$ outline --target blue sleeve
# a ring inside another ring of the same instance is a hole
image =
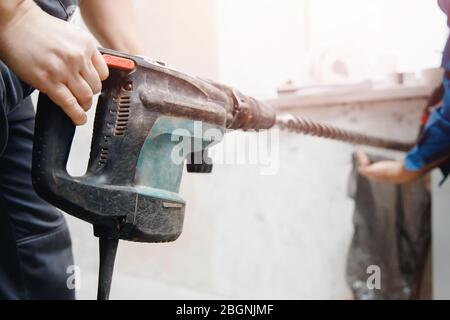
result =
[[[420,170],[429,164],[434,162],[450,154],[450,81],[447,71],[444,81],[444,87],[445,91],[443,99],[443,103],[442,107],[435,110],[431,113],[429,120],[425,127],[424,132],[419,142],[408,154],[405,160],[405,168],[410,171],[416,171]],[[450,174],[450,159],[439,167],[446,178]]]

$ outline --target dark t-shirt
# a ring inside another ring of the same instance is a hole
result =
[[[64,20],[68,20],[75,11],[75,9],[78,4],[79,0],[34,0],[42,9],[48,13],[53,16]]]

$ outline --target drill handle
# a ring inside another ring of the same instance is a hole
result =
[[[33,184],[37,192],[42,196],[42,194],[49,195],[52,191],[54,185],[54,178],[63,176],[68,179],[72,179],[66,169],[68,159],[75,132],[75,126],[67,115],[63,112],[61,108],[57,105],[46,95],[41,93],[39,97],[36,116],[33,151],[33,163],[32,170]]]
[[[57,187],[63,182],[55,180],[60,178],[64,179],[63,185],[66,185],[71,182],[78,182],[84,178],[80,177],[74,178],[69,175],[66,169],[67,163],[75,132],[75,126],[69,117],[46,95],[41,93],[38,102],[35,127],[35,132],[33,152],[33,166],[32,170],[33,184],[38,194],[49,202],[58,202],[59,194],[62,191]],[[129,72],[135,69],[135,62],[122,54],[108,49],[98,48],[109,68]],[[67,187],[66,192],[73,192],[72,187]]]

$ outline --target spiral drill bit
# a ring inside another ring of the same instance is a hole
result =
[[[363,145],[399,151],[409,151],[415,143],[407,143],[399,141],[375,137],[338,128],[325,124],[305,119],[292,114],[277,115],[276,111],[271,105],[253,98],[225,85],[207,81],[208,83],[220,90],[225,96],[224,108],[228,113],[226,128],[233,130],[265,130],[270,129],[276,126],[283,130],[287,130],[291,132],[330,139],[349,143],[357,145]]]
[[[352,132],[325,124],[311,121],[295,115],[291,114],[288,116],[278,116],[276,120],[277,126],[282,130],[287,130],[298,134],[302,134],[346,142],[358,145],[364,145],[400,151],[407,151],[411,149],[413,145],[412,143],[406,143],[398,141],[370,136],[364,134]]]

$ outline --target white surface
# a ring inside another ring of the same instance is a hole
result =
[[[433,209],[433,227],[432,231],[433,259],[433,295],[434,299],[442,300],[446,300],[450,299],[450,278],[449,274],[450,260],[449,248],[450,240],[450,217],[449,213],[450,203],[450,184],[448,180],[443,186],[439,186],[443,176],[436,170],[433,174],[432,179],[433,201],[432,205]]]
[[[440,66],[441,56],[448,32],[445,16],[438,7],[436,0],[338,0],[217,0],[217,9],[219,68],[221,81],[237,87],[244,92],[260,96],[273,96],[277,88],[290,79],[301,85],[306,85],[319,82],[320,84],[334,82],[333,78],[320,76],[324,74],[330,76],[331,70],[322,70],[331,67],[326,62],[328,57],[342,57],[344,64],[348,66],[348,80],[357,81],[371,79],[384,79],[389,73],[398,72],[418,71],[425,68]]]

